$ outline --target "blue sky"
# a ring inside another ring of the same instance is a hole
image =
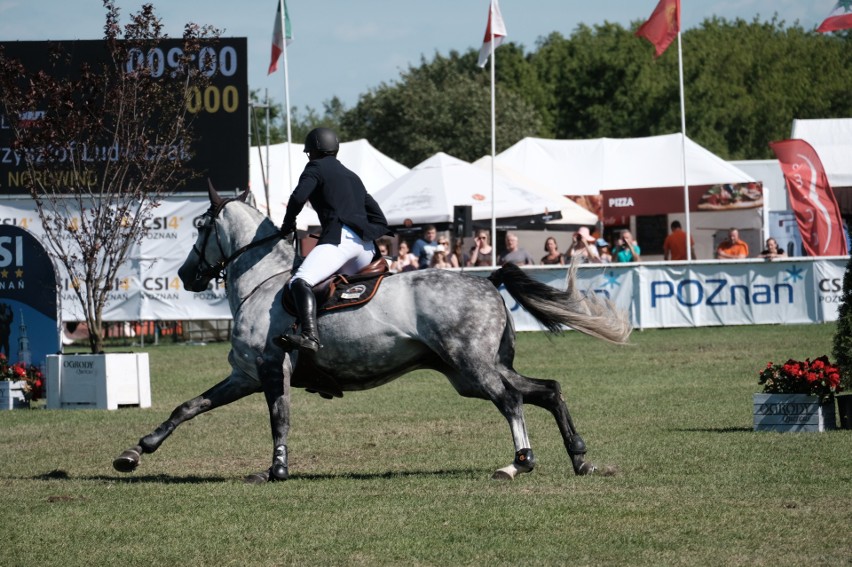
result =
[[[320,110],[324,101],[338,95],[349,108],[357,102],[358,95],[383,82],[393,82],[408,65],[418,65],[422,55],[430,60],[434,54],[480,47],[485,28],[489,0],[287,0],[295,38],[288,50],[291,104],[300,108],[311,106]],[[267,90],[276,103],[284,101],[283,71],[266,76],[277,0],[152,0],[169,36],[179,37],[186,22],[210,24],[224,30],[224,35],[249,38],[249,88]],[[567,36],[580,24],[593,25],[609,21],[625,25],[649,17],[658,0],[499,0],[510,39],[532,50],[538,38],[555,31]],[[0,40],[95,39],[102,37],[104,9],[100,0],[0,0]],[[683,24],[687,30],[710,16],[768,20],[775,14],[788,23],[797,22],[811,30],[831,12],[836,0],[682,0]],[[139,9],[141,1],[115,0],[124,15]]]

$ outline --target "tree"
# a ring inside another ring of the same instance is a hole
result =
[[[112,0],[102,0],[106,12],[103,44],[104,60],[80,62],[77,76],[69,77],[65,72],[72,64],[72,55],[66,44],[53,43],[48,69],[27,69],[19,61],[0,53],[0,105],[14,133],[17,154],[26,165],[25,182],[43,226],[49,253],[66,269],[89,330],[91,352],[102,352],[103,309],[122,265],[127,259],[132,246],[145,236],[147,221],[160,200],[192,175],[185,163],[190,156],[194,116],[188,111],[189,94],[210,84],[208,63],[199,61],[201,40],[219,37],[216,29],[189,24],[185,27],[182,51],[171,51],[168,72],[162,72],[151,58],[137,57],[166,38],[150,3],[143,6],[123,28],[119,25],[119,11]]]
[[[836,364],[841,372],[841,385],[846,392],[852,390],[852,256],[849,257],[844,275],[842,290],[842,301],[838,311],[837,325],[833,341],[833,354]]]
[[[487,74],[479,70],[471,60],[470,65],[460,65],[461,58],[454,51],[448,58],[438,55],[429,63],[422,59],[420,67],[410,67],[394,85],[383,84],[361,97],[357,105],[343,115],[341,127],[351,138],[367,138],[376,148],[404,164],[414,166],[440,150],[467,161],[473,161],[490,152],[490,89]],[[538,135],[541,130],[541,120],[533,106],[514,90],[498,87],[496,97],[498,151],[506,148],[526,136]]]

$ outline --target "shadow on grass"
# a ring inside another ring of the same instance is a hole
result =
[[[289,481],[308,481],[353,480],[363,481],[408,478],[473,478],[482,477],[489,478],[494,471],[484,469],[443,469],[433,470],[392,471],[373,473],[353,473],[349,472],[333,473],[301,473],[291,474]],[[107,475],[72,476],[64,470],[59,469],[33,476],[31,480],[46,481],[54,481],[59,480],[113,482],[127,484],[139,483],[162,484],[192,484],[238,482],[245,482],[248,477],[242,476],[227,477],[217,476],[198,476],[194,475],[180,476],[163,474],[149,475],[140,475],[132,474],[119,476]],[[254,474],[264,474],[264,470]]]
[[[155,475],[136,475],[134,474],[122,476],[95,475],[83,476],[72,476],[66,471],[59,469],[33,476],[31,480],[49,481],[62,480],[81,481],[92,481],[130,483],[186,484],[199,484],[206,483],[229,482],[235,479],[219,476],[197,476],[193,475],[185,476],[177,476],[161,474]]]
[[[753,427],[722,427],[720,428],[675,428],[671,431],[685,432],[706,433],[730,433],[753,432]]]
[[[437,470],[392,471],[372,473],[352,473],[348,472],[334,473],[298,473],[290,476],[291,480],[317,481],[330,480],[374,480],[408,478],[425,478],[440,477],[451,478],[455,477],[460,478],[478,477],[482,475],[489,477],[495,471],[488,469],[443,469]]]

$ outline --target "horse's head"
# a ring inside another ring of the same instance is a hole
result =
[[[231,253],[231,243],[228,232],[222,225],[224,221],[220,215],[227,204],[233,201],[245,201],[248,195],[248,190],[244,191],[239,197],[229,199],[221,197],[209,181],[208,193],[211,203],[210,207],[202,216],[197,226],[198,236],[196,241],[182,266],[177,272],[186,290],[196,292],[204,291],[212,279],[219,276],[223,271]]]

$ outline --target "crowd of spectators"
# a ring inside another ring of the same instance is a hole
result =
[[[435,226],[429,225],[424,228],[423,232],[410,249],[408,241],[400,239],[396,256],[390,254],[391,242],[386,240],[378,242],[380,254],[388,261],[392,271],[399,272],[428,268],[493,267],[495,257],[498,266],[510,262],[519,265],[568,265],[574,262],[585,264],[632,263],[642,262],[642,249],[630,230],[623,229],[611,234],[612,243],[584,225],[571,234],[570,244],[565,252],[560,251],[559,237],[549,233],[544,239],[543,248],[544,254],[537,263],[530,253],[519,245],[518,236],[512,232],[506,232],[504,244],[498,255],[492,246],[490,230],[476,229],[471,244],[469,239],[440,236]],[[670,231],[665,237],[662,247],[664,261],[684,261],[688,259],[698,259],[695,250],[695,240],[684,231],[680,222],[676,220],[670,223]],[[750,257],[748,244],[740,238],[738,229],[730,228],[726,238],[715,248],[714,255],[717,259],[737,259]],[[774,238],[769,238],[759,256],[770,260],[786,256]]]

